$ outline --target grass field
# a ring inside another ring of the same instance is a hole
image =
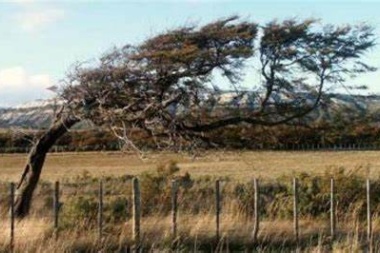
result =
[[[321,173],[333,168],[342,167],[351,170],[363,168],[363,173],[369,173],[370,177],[380,175],[380,151],[374,151],[308,152],[254,152],[250,151],[226,152],[206,152],[199,156],[194,158],[187,154],[159,153],[147,153],[146,158],[142,160],[135,155],[116,152],[61,153],[52,153],[48,155],[42,175],[43,179],[49,181],[65,178],[75,177],[87,172],[94,177],[103,176],[138,175],[143,172],[155,170],[158,164],[164,164],[169,161],[176,161],[182,172],[188,172],[194,177],[203,176],[228,177],[232,179],[245,181],[254,177],[267,178],[275,178],[285,175],[290,175],[302,172]],[[0,176],[4,181],[17,180],[21,173],[27,157],[27,154],[0,154]]]
[[[142,160],[135,155],[116,152],[54,153],[48,155],[42,176],[43,182],[37,193],[38,197],[30,218],[17,222],[16,227],[16,252],[123,252],[118,248],[124,245],[131,245],[131,204],[131,192],[130,181],[125,180],[125,175],[140,175],[143,205],[146,206],[142,220],[143,244],[158,252],[172,248],[170,205],[170,189],[171,175],[162,178],[157,172],[158,165],[176,162],[182,174],[189,171],[194,184],[188,188],[181,188],[179,200],[179,246],[184,251],[210,252],[241,251],[245,247],[254,245],[257,252],[289,252],[295,249],[292,219],[292,195],[289,176],[298,175],[303,172],[313,175],[321,175],[340,167],[344,167],[346,171],[356,171],[355,176],[337,174],[337,196],[339,197],[337,235],[335,242],[331,243],[329,235],[329,217],[328,204],[329,185],[313,185],[314,178],[303,178],[300,202],[300,214],[301,244],[303,252],[361,252],[366,249],[365,178],[370,177],[373,184],[373,230],[375,245],[375,251],[380,250],[380,221],[378,217],[380,189],[380,151],[300,152],[212,151],[193,157],[187,154],[160,153],[156,152],[146,154],[146,158]],[[6,192],[7,181],[17,181],[22,171],[27,154],[0,154],[0,172],[2,187]],[[257,244],[252,244],[252,203],[253,190],[249,181],[256,176],[269,182],[261,184],[262,218]],[[61,200],[63,205],[60,215],[60,238],[56,241],[52,232],[51,202],[52,185],[45,182],[59,180],[62,184]],[[105,217],[106,221],[104,241],[99,242],[97,238],[96,218],[97,212],[97,178],[101,177],[105,177]],[[223,197],[221,223],[221,239],[215,246],[215,231],[214,184],[213,179],[218,177],[231,179],[223,182]],[[0,252],[7,252],[9,248],[9,225],[7,208],[2,208],[0,215],[0,223],[6,224],[0,234]],[[321,206],[325,208],[313,216],[311,211]],[[275,181],[279,178],[283,178],[281,188]],[[325,175],[317,180],[330,180],[329,175]],[[320,194],[321,198],[309,198],[315,194]],[[314,208],[310,206],[311,202],[318,202]],[[6,198],[2,198],[3,204],[8,203]],[[148,177],[144,172],[151,172]],[[284,175],[289,177],[283,181]]]

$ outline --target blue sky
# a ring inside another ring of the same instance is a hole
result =
[[[45,89],[57,83],[67,72],[74,63],[93,59],[115,46],[137,43],[160,32],[186,24],[203,24],[219,18],[237,14],[244,18],[260,23],[265,23],[273,19],[300,18],[320,18],[322,23],[343,24],[352,24],[365,22],[375,27],[376,36],[380,38],[380,16],[378,12],[380,8],[380,1],[319,1],[315,0],[289,1],[234,0],[228,1],[208,0],[177,0],[107,1],[93,0],[84,1],[76,0],[56,1],[20,0],[8,1],[0,0],[0,32],[1,36],[0,45],[0,106],[8,106],[15,105],[36,99],[52,97],[53,93]],[[355,80],[355,83],[368,84],[372,92],[380,92],[380,71]],[[368,62],[375,66],[380,68],[380,47],[376,47],[367,56]],[[252,83],[256,80],[251,74],[247,80]]]

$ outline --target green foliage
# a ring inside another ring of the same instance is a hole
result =
[[[329,178],[323,178],[319,176],[311,175],[306,173],[302,173],[296,176],[298,179],[298,199],[299,211],[301,215],[312,216],[324,216],[328,214],[329,210],[329,189],[327,186]],[[268,203],[268,215],[274,217],[290,218],[293,214],[293,201],[294,197],[293,190],[293,182],[291,177],[283,177],[277,181],[282,182],[282,191],[274,194],[272,203]]]
[[[131,217],[131,214],[129,210],[129,203],[130,203],[126,197],[118,196],[115,198],[113,198],[105,205],[104,210],[105,215],[104,215],[108,221],[109,222],[121,222],[126,220]]]
[[[332,169],[321,175],[303,173],[295,175],[298,180],[298,204],[300,215],[303,216],[326,218],[329,214],[330,208],[331,178],[334,178],[335,184],[335,194],[336,206],[338,215],[345,216],[354,212],[362,218],[365,218],[366,208],[365,204],[366,198],[366,179],[363,167],[359,167],[354,171],[347,171],[343,168]],[[260,213],[266,217],[275,218],[291,218],[293,214],[293,178],[289,176],[284,176],[276,180],[276,182],[266,182],[260,185]],[[251,182],[237,184],[234,188],[233,196],[237,201],[238,211],[247,217],[252,217],[253,213],[254,193],[253,184]],[[374,178],[371,182],[371,197],[376,209],[380,208],[380,181]]]
[[[94,196],[90,196],[73,196],[63,203],[62,213],[61,218],[61,225],[68,228],[74,226],[79,223],[87,225],[94,224],[96,217],[98,208],[98,204],[97,200]]]
[[[139,177],[141,186],[142,210],[143,216],[165,216],[171,213],[172,181],[176,180],[178,187],[178,206],[181,214],[188,214],[193,215],[215,213],[215,178],[208,176],[193,179],[189,173],[181,173],[180,168],[175,161],[168,161],[157,166],[156,171],[144,173]],[[366,190],[365,183],[369,169],[365,167],[359,167],[355,170],[349,171],[339,167],[330,169],[320,174],[303,173],[294,175],[298,180],[298,198],[300,216],[327,219],[330,211],[330,181],[333,176],[335,182],[335,192],[337,215],[343,218],[353,214],[360,219],[365,219],[366,209]],[[98,213],[98,191],[99,181],[84,171],[82,175],[69,182],[61,182],[61,199],[62,205],[60,217],[62,227],[71,227],[79,221],[88,225],[95,226]],[[276,219],[280,218],[287,219],[293,217],[293,176],[283,176],[273,181],[259,180],[260,194],[260,213],[264,218]],[[131,174],[118,177],[110,176],[103,178],[104,192],[104,221],[108,224],[120,224],[131,218],[132,210]],[[238,183],[225,178],[221,181],[222,213],[226,212],[252,220],[253,213],[254,193],[253,182]],[[35,204],[36,212],[51,216],[53,188],[51,183],[42,182],[36,192],[41,197]],[[374,210],[380,210],[380,179],[371,177],[371,196]],[[0,184],[0,188],[4,191],[8,189],[7,184]],[[6,205],[6,198],[1,198],[0,202]]]
[[[140,176],[142,200],[143,214],[149,214],[153,212],[158,212],[162,214],[169,213],[171,206],[171,198],[172,188],[171,190],[172,181],[175,180],[179,186],[179,190],[188,188],[192,186],[192,181],[189,174],[187,173],[183,176],[178,175],[180,170],[175,161],[168,161],[168,162],[158,165],[154,173],[144,173]]]

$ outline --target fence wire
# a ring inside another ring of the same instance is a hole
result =
[[[213,179],[193,181],[181,178],[173,178],[169,180],[149,178],[140,181],[140,193],[137,197],[141,202],[139,217],[135,215],[136,202],[134,202],[131,180],[114,178],[102,179],[102,189],[99,185],[99,180],[88,178],[76,183],[62,182],[57,190],[55,184],[43,182],[35,191],[33,207],[28,220],[32,222],[14,220],[14,215],[9,211],[14,203],[11,199],[9,187],[4,187],[5,183],[0,184],[3,191],[0,195],[0,217],[12,241],[17,241],[24,233],[39,234],[46,230],[55,231],[74,230],[83,233],[99,233],[98,237],[122,235],[129,240],[135,240],[136,218],[139,222],[139,229],[143,235],[140,241],[160,234],[164,237],[173,233],[173,225],[176,229],[175,233],[192,237],[222,238],[226,236],[239,241],[251,240],[256,218],[261,224],[261,232],[277,233],[270,224],[286,224],[294,229],[296,238],[304,225],[303,220],[312,217],[321,223],[316,230],[329,232],[332,202],[336,204],[337,213],[331,214],[337,216],[346,213],[354,213],[355,217],[368,222],[367,237],[372,238],[372,222],[371,217],[380,211],[380,182],[355,178],[348,182],[341,178],[337,179],[335,191],[336,199],[331,199],[330,180],[310,178],[301,178],[298,182],[298,190],[294,191],[291,178],[285,182],[260,181],[258,206],[255,206],[255,190],[252,182],[241,183],[228,180],[221,180],[218,189]],[[342,216],[337,220],[342,224],[353,216]],[[172,179],[178,184],[174,195]],[[371,197],[371,206],[367,203]],[[296,200],[298,205],[294,205]]]

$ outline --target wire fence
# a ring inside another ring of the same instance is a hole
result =
[[[97,187],[90,187],[85,183],[75,183],[75,189],[73,183],[65,182],[46,183],[39,187],[35,195],[36,200],[43,197],[40,207],[33,207],[39,211],[32,214],[33,218],[42,220],[41,228],[51,227],[54,238],[58,239],[63,226],[76,226],[80,223],[85,221],[89,230],[96,230],[97,240],[101,243],[105,236],[116,223],[127,225],[129,230],[126,234],[131,247],[139,249],[145,240],[149,240],[149,233],[143,230],[149,227],[153,227],[164,220],[170,224],[166,232],[174,241],[180,236],[184,227],[189,223],[193,226],[198,226],[198,234],[211,233],[215,242],[219,242],[223,234],[234,233],[238,234],[244,231],[250,231],[249,239],[252,243],[256,243],[262,229],[262,222],[269,218],[263,213],[265,193],[268,189],[261,186],[261,181],[254,179],[251,184],[253,195],[245,196],[249,200],[242,204],[235,206],[225,190],[231,182],[220,180],[202,182],[210,186],[196,192],[196,197],[189,197],[189,193],[184,186],[183,181],[174,178],[170,182],[169,189],[163,193],[155,200],[146,199],[155,194],[141,187],[141,181],[136,177],[124,182],[130,185],[122,193],[109,179],[93,180],[92,184]],[[14,183],[9,183],[7,192],[0,195],[3,209],[1,213],[3,221],[9,222],[9,250],[13,251],[14,247],[17,242],[18,234],[22,234],[22,228],[17,228],[16,209],[17,191]],[[300,227],[300,217],[307,214],[301,211],[303,189],[302,184],[298,178],[293,178],[291,182],[291,194],[283,196],[284,201],[291,202],[292,208],[293,238],[298,248],[301,238],[305,238]],[[335,178],[330,178],[327,202],[325,200],[329,235],[332,245],[337,237],[338,214],[337,209],[338,198]],[[366,243],[368,250],[372,252],[374,238],[373,233],[372,218],[375,214],[373,206],[377,205],[372,198],[371,183],[370,179],[366,179],[363,188],[363,197],[365,194]],[[238,227],[223,226],[223,219],[228,216],[238,216],[239,214],[248,216]],[[205,217],[209,218],[194,223],[195,217]],[[71,200],[76,197],[76,206]],[[113,200],[113,205],[110,211],[110,204]],[[243,212],[247,208],[252,212]],[[33,229],[39,229],[37,224]],[[156,219],[149,218],[156,215]],[[150,202],[149,206],[143,206]],[[234,191],[240,189],[235,187]],[[80,211],[74,209],[79,207]]]
[[[251,145],[248,149],[255,151],[354,151],[352,150],[363,151],[380,150],[380,143],[336,143],[332,144],[310,143],[293,143],[291,144],[263,144]],[[50,152],[54,153],[69,152],[75,152],[98,151],[113,151],[120,150],[122,146],[120,145],[96,145],[74,146],[53,146]],[[31,147],[0,147],[0,153],[29,153]]]

